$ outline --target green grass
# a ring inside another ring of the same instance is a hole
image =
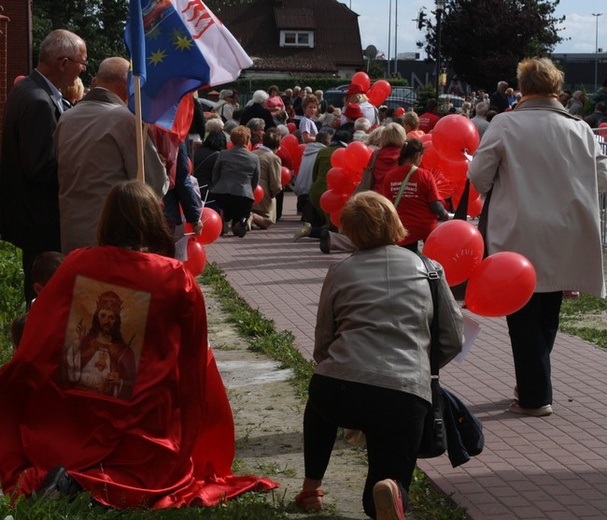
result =
[[[23,292],[23,272],[21,264],[21,256],[19,251],[10,244],[0,240],[0,360],[0,365],[4,364],[12,354],[12,339],[10,329],[11,324],[15,317],[25,312],[25,308]]]
[[[607,348],[607,300],[600,298],[582,294],[579,299],[564,298],[561,310],[560,319],[560,331],[577,336],[602,348]],[[593,321],[604,320],[606,327],[604,328],[580,325],[581,320],[582,321],[591,325]]]

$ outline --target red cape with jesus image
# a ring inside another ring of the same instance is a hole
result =
[[[154,508],[215,505],[249,490],[267,490],[278,486],[271,480],[254,476],[234,476],[231,469],[235,450],[235,433],[230,404],[207,339],[206,309],[200,287],[179,261],[156,255],[106,246],[73,251],[34,302],[28,316],[23,338],[14,356],[0,371],[0,484],[5,495],[28,495],[40,488],[49,470],[61,465],[97,502],[118,508],[137,507]]]

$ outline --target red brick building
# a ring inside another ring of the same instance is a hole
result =
[[[2,121],[5,101],[16,77],[29,74],[32,67],[32,46],[31,15],[32,0],[0,0],[0,121]]]

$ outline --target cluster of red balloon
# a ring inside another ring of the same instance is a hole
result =
[[[331,163],[332,167],[327,173],[327,189],[320,198],[321,210],[330,215],[331,221],[335,226],[339,227],[339,220],[343,206],[350,197],[361,180],[363,170],[366,166],[373,152],[362,142],[355,141],[348,144],[347,148],[338,148],[331,156]]]
[[[424,154],[422,160],[422,166],[427,169],[440,172],[451,184],[450,194],[445,197],[451,196],[454,207],[458,206],[465,186],[468,163],[464,152],[471,155],[475,152],[479,144],[479,137],[477,129],[467,117],[456,114],[451,114],[443,117],[438,121],[431,133],[424,135],[421,139],[424,143]],[[472,217],[478,216],[482,209],[482,202],[478,193],[471,187],[468,200],[467,214]]]
[[[281,139],[280,144],[281,148],[288,154],[291,159],[294,169],[295,176],[298,173],[302,158],[306,145],[300,143],[296,136],[291,134],[288,134]]]
[[[351,84],[359,86],[361,90],[365,93],[370,103],[375,106],[381,105],[391,93],[392,88],[389,82],[385,80],[379,80],[371,85],[371,81],[368,75],[364,72],[361,71],[354,74],[351,80]]]
[[[189,238],[187,246],[187,255],[188,259],[184,262],[185,267],[195,276],[198,276],[203,270],[206,263],[206,253],[204,245],[213,243],[221,234],[223,227],[223,222],[221,216],[214,210],[208,207],[204,207],[201,214],[201,220],[203,224],[203,228],[200,235],[194,235]],[[191,232],[193,227],[189,224],[185,224],[185,232]],[[263,197],[263,188],[262,190],[262,199]]]
[[[455,286],[468,280],[465,296],[465,304],[470,311],[482,316],[495,317],[508,315],[522,308],[530,299],[535,289],[536,279],[535,270],[530,262],[522,255],[512,252],[502,252],[491,255],[483,260],[484,244],[483,238],[477,228],[465,220],[452,220],[437,227],[428,237],[424,244],[423,253],[443,266],[445,277],[449,286]]]

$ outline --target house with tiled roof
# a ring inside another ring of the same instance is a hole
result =
[[[328,76],[348,78],[363,67],[363,54],[357,15],[344,4],[335,0],[254,0],[250,3],[221,7],[216,13],[254,61],[253,67],[243,72],[246,77],[273,77],[296,76],[321,77]]]

